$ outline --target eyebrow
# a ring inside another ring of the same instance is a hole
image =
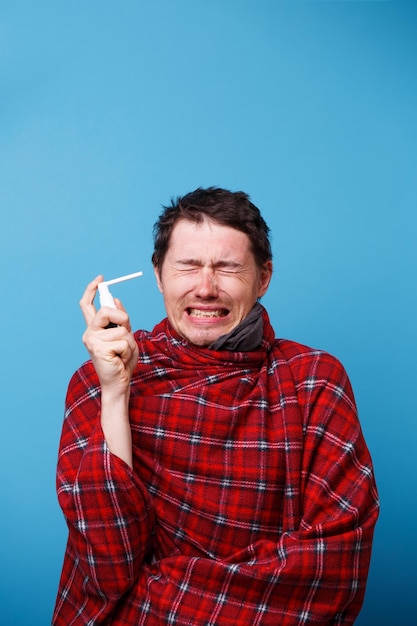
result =
[[[215,268],[229,267],[232,268],[239,268],[243,266],[243,264],[236,261],[230,260],[219,260],[219,261],[209,264]],[[200,260],[192,258],[185,258],[183,259],[177,259],[176,262],[177,264],[187,266],[194,266],[199,267],[204,264]]]

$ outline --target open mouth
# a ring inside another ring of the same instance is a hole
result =
[[[187,308],[187,314],[193,317],[197,317],[202,319],[221,318],[227,316],[229,310],[225,309],[211,309]]]

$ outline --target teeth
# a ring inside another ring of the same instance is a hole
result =
[[[208,310],[194,309],[190,309],[189,311],[192,316],[196,317],[205,318],[209,318],[222,317],[224,314],[222,310]]]

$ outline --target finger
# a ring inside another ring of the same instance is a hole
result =
[[[116,343],[124,341],[131,350],[135,350],[137,346],[136,341],[132,333],[128,331],[120,324],[114,327],[108,328],[103,324],[107,324],[107,319],[105,316],[105,310],[100,309],[90,326],[88,326],[83,335],[83,341],[91,355],[93,353],[101,356],[105,353],[111,353],[119,350],[119,346],[115,347]]]
[[[99,332],[94,333],[102,342],[107,343],[112,343],[120,341],[125,341],[129,347],[133,350],[137,347],[136,341],[132,333],[128,331],[119,323],[116,327],[108,329],[103,329],[103,332],[97,331]]]
[[[133,356],[136,356],[136,348],[130,344],[130,342],[124,339],[120,339],[104,345],[100,354],[95,355],[105,362],[116,364],[118,360],[122,362],[124,368],[130,365]]]
[[[91,324],[92,321],[97,311],[93,303],[98,288],[98,284],[103,281],[103,276],[99,275],[92,281],[88,284],[80,301],[80,307],[84,318],[87,325]]]
[[[101,333],[97,333],[103,342],[110,348],[109,344],[111,344],[111,349],[119,354],[127,355],[130,350],[130,354],[137,350],[137,343],[132,333],[128,331],[119,324],[116,328],[108,329]],[[120,346],[124,343],[125,348],[119,353]]]
[[[130,333],[131,331],[131,326],[129,317],[125,308],[121,301],[117,298],[114,298],[114,301],[118,310],[122,311],[126,314],[126,318],[121,322],[120,321],[120,325],[123,325]]]

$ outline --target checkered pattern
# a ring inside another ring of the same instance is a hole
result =
[[[340,363],[329,355],[286,340],[276,340],[264,310],[264,341],[259,351],[247,353],[216,352],[191,346],[182,341],[163,320],[152,333],[138,332],[139,362],[132,381],[130,409],[134,451],[134,471],[108,451],[100,425],[100,387],[91,362],[84,364],[70,381],[57,472],[58,497],[69,527],[69,537],[53,621],[56,626],[109,624],[118,626],[161,625],[199,626],[258,625],[284,626],[352,624],[362,604],[369,563],[373,530],[379,510],[371,460],[359,426],[349,381]]]

